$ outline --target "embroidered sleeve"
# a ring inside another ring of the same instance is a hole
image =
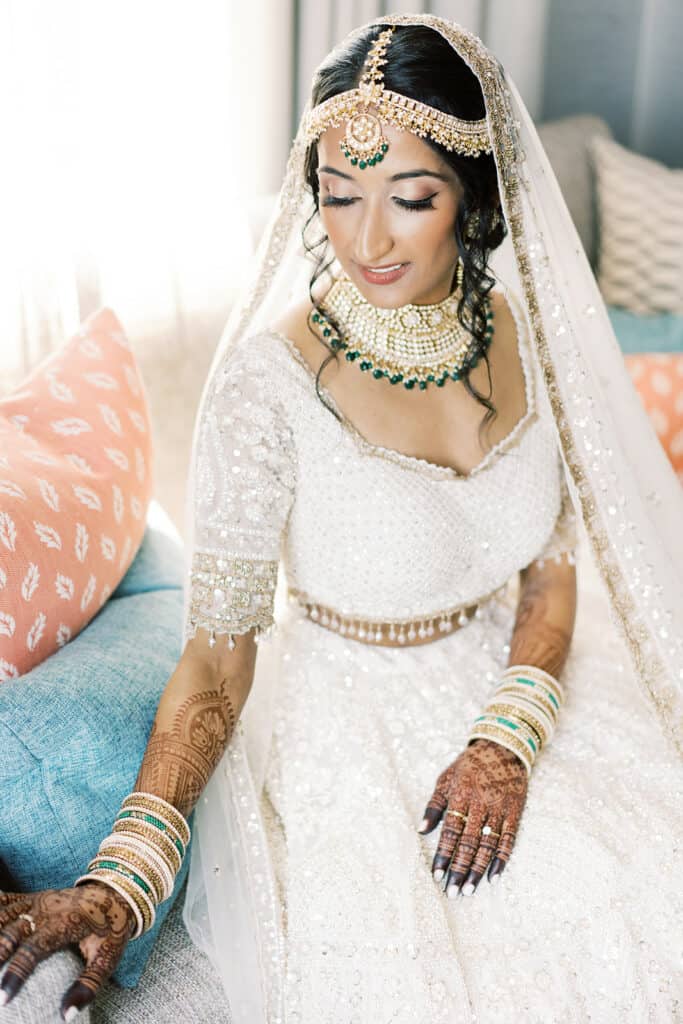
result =
[[[274,381],[270,378],[267,366],[239,351],[230,354],[217,373],[198,429],[194,516],[194,544],[190,574],[190,597],[186,641],[201,627],[212,633],[209,642],[213,647],[216,634],[227,634],[229,647],[234,647],[233,636],[256,628],[257,636],[273,625],[273,606],[281,544],[295,489],[295,465],[294,440]]]
[[[545,561],[552,560],[558,563],[564,555],[570,563],[574,565],[577,542],[577,523],[576,514],[566,481],[563,468],[561,465],[560,500],[560,508],[552,534],[534,561],[542,566]]]

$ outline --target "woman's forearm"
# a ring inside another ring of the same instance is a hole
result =
[[[537,666],[558,678],[568,657],[574,627],[576,608],[576,567],[563,558],[558,565],[553,561],[532,564],[520,573],[520,588],[517,613],[511,643],[508,665],[528,664]]]
[[[247,698],[253,677],[256,649],[251,633],[236,638],[237,644],[235,651],[222,658],[195,653],[198,648],[206,649],[198,637],[196,642],[190,641],[167,685],[160,701],[135,786],[135,790],[150,792],[173,804],[185,818],[189,815],[226,749]]]

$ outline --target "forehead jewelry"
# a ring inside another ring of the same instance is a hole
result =
[[[333,96],[309,111],[304,128],[307,143],[315,141],[328,128],[345,124],[345,134],[340,144],[342,151],[351,164],[362,169],[382,161],[390,145],[383,133],[382,124],[388,124],[400,130],[407,130],[421,138],[428,137],[449,151],[473,157],[492,152],[487,119],[467,121],[385,88],[383,68],[387,63],[386,53],[396,28],[390,27],[380,33],[368,53],[358,87]]]

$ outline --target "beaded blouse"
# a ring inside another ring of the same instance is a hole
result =
[[[331,394],[321,385],[320,392],[341,417],[337,421],[315,394],[314,373],[293,342],[277,331],[267,330],[237,342],[220,369],[199,433],[195,534],[187,638],[199,627],[230,636],[272,626],[275,588],[281,566],[290,589],[310,602],[330,607],[344,616],[396,622],[438,617],[463,606],[481,603],[533,561],[573,552],[575,545],[575,518],[566,488],[552,417],[536,405],[537,390],[524,316],[516,300],[512,304],[526,389],[526,412],[509,434],[468,474],[368,442],[342,414]]]

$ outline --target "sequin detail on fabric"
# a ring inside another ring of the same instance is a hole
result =
[[[190,574],[190,603],[186,639],[194,635],[198,626],[222,634],[243,634],[255,627],[260,633],[273,626],[273,607],[282,534],[293,499],[296,479],[294,444],[285,409],[277,393],[277,384],[247,345],[229,355],[217,376],[216,391],[200,426],[195,513],[196,542]]]

